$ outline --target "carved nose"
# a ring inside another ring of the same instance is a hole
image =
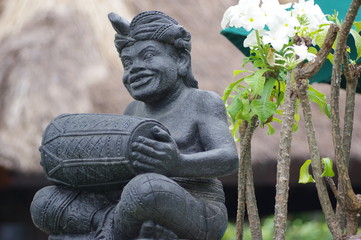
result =
[[[131,67],[131,70],[130,71],[132,74],[137,73],[140,71],[145,69],[144,63],[145,62],[141,61],[137,60],[139,61],[134,61]]]

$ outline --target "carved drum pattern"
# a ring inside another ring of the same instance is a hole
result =
[[[149,138],[153,138],[150,129],[156,125],[166,130],[165,127],[155,120],[123,115],[103,114],[66,114],[55,118],[49,125],[44,132],[42,142],[40,149],[41,155],[41,164],[49,180],[55,183],[79,189],[109,189],[123,184],[135,176],[132,166],[130,156],[130,147],[134,139],[141,135]]]

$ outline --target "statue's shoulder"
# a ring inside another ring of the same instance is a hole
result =
[[[218,110],[222,110],[222,112],[224,108],[224,104],[223,101],[220,96],[216,93],[211,91],[198,89],[192,89],[191,95],[190,97],[196,104],[200,111],[204,111],[213,110],[211,111]]]
[[[123,114],[125,115],[129,115],[131,116],[135,115],[135,113],[138,107],[140,102],[135,100],[131,102],[127,105],[127,106]]]

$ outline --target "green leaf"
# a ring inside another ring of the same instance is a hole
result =
[[[227,111],[231,118],[234,123],[236,121],[236,117],[239,112],[243,110],[242,109],[243,105],[241,99],[240,99],[237,97],[236,97],[227,108]]]
[[[353,22],[355,23],[353,24],[355,27],[357,32],[360,32],[361,30],[361,21],[357,22]]]
[[[244,57],[242,61],[242,67],[245,67],[246,64],[250,62],[251,62],[251,58],[249,57]]]
[[[300,114],[296,113],[295,112],[294,118],[297,124],[299,122],[300,118]]]
[[[268,100],[256,99],[252,101],[250,105],[251,108],[253,113],[257,115],[261,123],[267,122],[265,121],[274,114],[277,108],[276,104],[273,102]]]
[[[275,129],[272,127],[270,123],[268,123],[266,124],[268,128],[267,135],[273,135],[275,133]]]
[[[263,93],[263,89],[265,82],[265,77],[261,76],[269,69],[260,69],[253,74],[248,76],[244,79],[246,83],[250,86],[254,94],[261,95],[262,91]]]
[[[313,53],[313,54],[317,55],[318,52],[316,48],[314,47],[309,47],[308,50],[309,53]]]
[[[250,122],[253,115],[252,116],[251,110],[250,103],[248,99],[242,99],[242,103],[243,107],[242,111],[241,111],[237,114],[236,119],[240,119],[245,120],[248,122]]]
[[[323,110],[324,112],[327,105],[326,99],[326,95],[318,91],[311,86],[309,86],[308,92],[309,100],[316,103],[319,106],[321,113]]]
[[[241,73],[248,72],[252,72],[248,70],[234,70],[233,73],[233,77],[234,77],[239,74]]]
[[[322,161],[324,169],[323,174],[322,172],[321,177],[334,177],[335,175],[334,171],[333,170],[333,163],[331,159],[329,158],[322,158]]]
[[[333,64],[334,64],[334,55],[331,53],[329,53],[327,57],[328,60]]]
[[[325,114],[329,117],[327,118],[331,118],[331,109],[330,104],[326,104],[324,107]]]
[[[234,88],[242,81],[243,81],[245,77],[242,78],[230,84],[229,85],[225,90],[222,98],[225,104],[226,102]]]
[[[265,65],[263,61],[261,59],[257,59],[253,62],[253,66],[256,68],[260,68]]]
[[[239,137],[237,135],[239,131],[238,132],[239,127],[242,122],[242,120],[238,119],[237,119],[235,123],[230,127],[232,135],[235,141],[238,142],[240,141]]]
[[[273,116],[272,120],[279,123],[282,123],[282,120]]]
[[[278,106],[282,103],[284,99],[284,95],[286,87],[286,85],[285,81],[280,80],[276,80],[277,82],[277,84],[275,86],[278,88],[275,88],[275,93],[273,94],[276,98],[277,104]],[[281,79],[283,78],[281,77],[280,77]]]
[[[273,91],[274,86],[276,81],[276,79],[272,77],[271,77],[266,80],[268,81],[266,81],[263,89],[262,98],[266,100],[269,100]]]
[[[297,132],[297,131],[299,127],[298,128],[298,123],[294,123],[292,126],[292,132]]]
[[[327,36],[328,27],[325,27],[323,30],[316,35],[315,40],[316,44],[321,48],[325,40],[326,34]]]
[[[284,114],[284,111],[281,109],[277,109],[276,112],[278,114],[281,116],[285,115]]]
[[[355,44],[357,52],[357,56],[356,61],[361,57],[361,37],[360,35],[356,30],[352,29],[351,28],[350,32],[352,35],[355,41]]]
[[[312,176],[309,172],[309,167],[311,163],[311,162],[310,158],[308,161],[307,159],[303,165],[302,165],[300,169],[299,180],[298,182],[300,183],[304,183],[315,182]]]
[[[277,96],[277,105],[279,105],[283,102],[284,98],[284,94],[286,93],[282,92],[279,92],[279,94]]]

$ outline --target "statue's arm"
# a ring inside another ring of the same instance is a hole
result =
[[[161,128],[156,126],[151,129],[154,139],[139,136],[132,144],[132,151],[131,156],[133,160],[132,163],[136,172],[140,173],[149,172],[153,172],[175,177],[185,177],[210,178],[223,176],[233,173],[238,168],[238,157],[236,147],[228,127],[226,115],[223,102],[219,97],[212,93],[203,91],[195,91],[192,96],[194,105],[190,106],[190,110],[195,117],[195,138],[200,138],[204,150],[194,153],[181,153],[178,148],[177,144],[169,133]]]
[[[224,104],[220,97],[213,93],[202,91],[198,97],[197,102],[198,114],[198,123],[197,123],[201,141],[205,151],[191,154],[181,154],[181,166],[179,169],[184,172],[178,173],[181,175],[191,177],[220,177],[235,172],[238,167],[238,156],[234,141],[229,130]]]

